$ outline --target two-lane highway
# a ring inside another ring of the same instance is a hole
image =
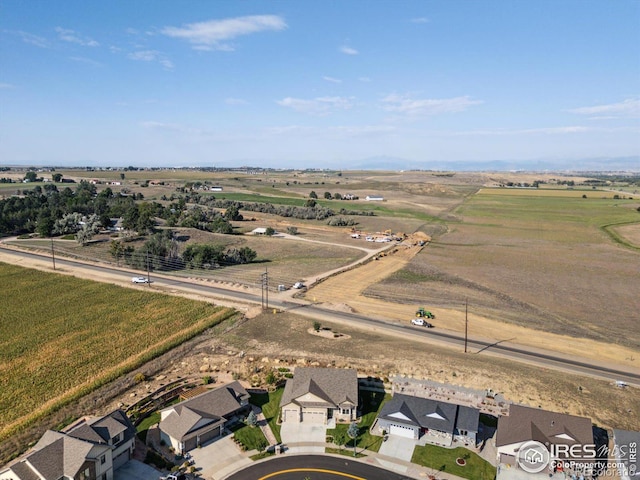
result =
[[[511,343],[507,341],[488,341],[484,339],[468,337],[468,350],[474,354],[496,355],[525,363],[582,375],[586,375],[640,386],[640,372],[625,366],[609,366],[601,365],[589,359],[564,357],[559,353]],[[269,300],[269,307],[284,311],[293,311],[298,314],[319,319],[338,321],[359,328],[374,329],[378,332],[392,334],[445,346],[453,347],[461,351],[465,343],[464,335],[454,332],[403,325],[378,318],[373,318],[352,313],[331,310],[300,299],[281,300],[273,297]],[[215,299],[225,299],[244,304],[261,304],[261,296],[251,292],[233,290],[210,285],[206,285],[180,278],[152,274],[153,286],[196,292],[204,297]],[[129,281],[135,273],[108,265],[90,264],[64,258],[56,258],[56,265],[60,268],[66,268],[87,273],[93,272],[100,273],[96,278],[103,276],[119,281]],[[19,264],[21,259],[37,260],[43,262],[50,262],[50,257],[34,253],[9,249],[0,245],[5,258],[13,259],[13,263]],[[141,286],[137,288],[148,288]]]

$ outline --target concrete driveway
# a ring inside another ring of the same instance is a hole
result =
[[[288,423],[282,423],[280,432],[282,440],[287,452],[296,453],[324,453],[326,438],[326,425],[318,424]]]
[[[253,463],[251,459],[247,457],[246,453],[242,452],[234,442],[231,434],[212,441],[199,448],[194,449],[189,452],[193,460],[199,476],[203,478],[223,478],[232,472],[247,465]]]
[[[157,480],[162,474],[161,472],[150,466],[137,460],[131,460],[114,472],[114,480]]]
[[[382,442],[379,453],[387,456],[410,462],[412,457],[413,452],[416,445],[417,441],[413,439],[405,438],[389,434],[387,440]]]

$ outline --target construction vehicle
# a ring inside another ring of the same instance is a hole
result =
[[[424,309],[424,307],[421,307],[416,311],[415,316],[421,318],[425,318],[434,319],[435,315],[431,312]]]

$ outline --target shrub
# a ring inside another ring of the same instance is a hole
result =
[[[320,322],[316,321],[314,321],[313,324],[313,329],[318,333],[321,327],[321,326]]]
[[[208,375],[203,377],[203,384],[206,385],[211,384],[213,380],[211,376]]]
[[[134,381],[137,383],[141,383],[145,381],[146,377],[144,374],[145,373],[138,372],[134,377]]]

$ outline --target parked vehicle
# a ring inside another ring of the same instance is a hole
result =
[[[295,282],[293,286],[294,289],[301,289],[305,287],[305,285],[301,282]]]
[[[135,284],[144,283],[149,283],[149,279],[146,277],[134,277],[130,280]]]

